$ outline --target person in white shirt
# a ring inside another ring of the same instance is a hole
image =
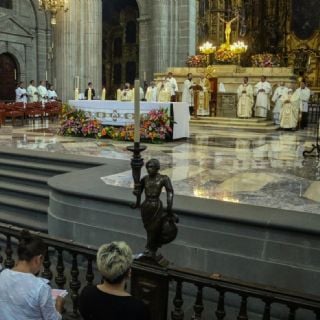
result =
[[[174,102],[176,101],[176,95],[178,91],[178,87],[176,79],[173,76],[172,72],[169,72],[166,81],[167,79],[167,84],[170,89],[171,101]]]
[[[4,269],[0,274],[0,316],[1,320],[42,320],[46,319],[55,320],[62,320],[61,314],[63,309],[64,302],[61,297],[57,297],[56,303],[54,303],[50,286],[46,283],[50,282],[45,279],[37,277],[40,271],[47,248],[41,238],[31,235],[28,231],[22,230],[18,247],[18,261],[13,269]]]
[[[147,89],[145,99],[146,97],[146,101],[151,102],[155,102],[157,101],[158,89],[155,82],[153,80],[150,84]]]
[[[275,104],[275,106],[273,110],[273,115],[274,123],[277,125],[281,124],[280,123],[280,116],[281,108],[283,101],[281,98],[282,97],[288,93],[288,88],[286,87],[284,82],[282,81],[278,87],[276,89],[272,97],[272,100]]]
[[[184,102],[188,104],[190,110],[190,114],[193,114],[194,103],[193,92],[194,83],[192,79],[192,73],[188,73],[187,78],[184,82],[184,86],[182,96],[182,102]]]
[[[268,110],[270,110],[270,97],[272,89],[270,83],[266,81],[266,77],[262,75],[261,80],[261,81],[256,84],[254,88],[254,93],[256,97],[255,112],[255,117],[261,117],[266,118]]]
[[[253,94],[253,90],[252,86],[248,83],[248,77],[244,77],[243,79],[243,83],[238,87],[237,92],[238,97],[237,114],[239,118],[251,118],[252,116],[252,112],[254,101]]]
[[[50,85],[48,92],[48,99],[49,101],[53,101],[57,100],[57,96],[58,98],[56,91],[54,89],[53,85]]]
[[[28,97],[28,102],[32,103],[33,102],[37,102],[38,100],[38,94],[37,89],[34,85],[34,80],[31,80],[27,89]]]
[[[16,102],[23,102],[24,104],[27,103],[27,98],[28,96],[27,91],[24,87],[24,83],[23,82],[19,82],[19,84],[15,91],[16,95]]]
[[[48,98],[48,92],[46,87],[46,83],[43,79],[41,82],[40,80],[40,84],[37,89],[38,93],[38,97],[39,101],[43,103],[47,102]]]
[[[306,81],[304,80],[303,79],[300,83],[300,88],[297,89],[295,93],[299,96],[299,104],[301,115],[301,119],[300,128],[303,129],[306,127],[307,127],[308,121],[308,104],[310,97],[311,93],[309,88],[306,85]]]

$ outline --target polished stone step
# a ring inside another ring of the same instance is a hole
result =
[[[30,196],[30,197],[43,198],[47,201],[48,201],[49,195],[49,190],[46,188],[27,185],[18,184],[11,182],[7,182],[1,181],[0,184],[0,194],[9,194],[23,196],[27,197]]]
[[[0,179],[3,181],[7,181],[14,182],[18,184],[35,185],[42,185],[46,186],[49,177],[47,176],[42,175],[38,174],[26,173],[17,171],[7,170],[0,169]]]

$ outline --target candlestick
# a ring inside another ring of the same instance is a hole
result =
[[[45,74],[45,79],[47,82],[48,78],[48,73],[46,69]]]
[[[78,76],[77,75],[76,80],[77,81],[76,86],[78,88],[80,88],[80,77]]]
[[[75,90],[75,100],[78,100],[79,98],[79,90],[77,87]]]
[[[135,80],[134,85],[134,120],[135,118],[134,127],[134,141],[135,143],[139,143],[140,141],[140,82],[139,80]]]
[[[107,89],[103,88],[101,96],[101,100],[105,100],[106,98],[106,90]]]

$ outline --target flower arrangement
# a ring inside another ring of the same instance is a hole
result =
[[[163,108],[150,110],[149,113],[141,116],[140,134],[141,140],[150,141],[153,143],[164,141],[172,138],[172,129],[170,126],[170,122],[171,120],[168,114],[168,110]],[[134,137],[134,125],[129,125],[122,127],[106,127],[102,129],[100,137],[110,138],[116,140],[133,141]]]
[[[281,64],[281,57],[279,54],[275,54],[266,53],[262,54],[258,54],[251,56],[252,66],[257,67],[279,67]]]
[[[82,110],[78,110],[74,108],[67,105],[62,105],[62,112],[61,116],[60,127],[58,133],[62,135],[71,136],[82,136],[97,137],[102,128],[101,122],[95,119],[92,119],[86,115],[86,113]]]
[[[62,110],[62,114],[58,134],[66,136],[92,137],[99,138],[107,138],[124,141],[134,141],[134,125],[129,125],[122,127],[115,127],[111,126],[103,127],[100,121],[94,118],[87,117],[86,112],[67,105],[63,105]],[[171,139],[172,137],[172,129],[170,126],[171,119],[168,114],[168,110],[164,108],[150,110],[147,114],[141,115],[140,136],[143,141],[155,143]]]
[[[233,51],[232,52],[231,47],[224,44],[220,46],[215,53],[215,60],[222,62],[231,62],[236,58],[237,54]]]
[[[192,55],[187,58],[186,65],[189,67],[206,67],[207,65],[207,56],[205,55]]]

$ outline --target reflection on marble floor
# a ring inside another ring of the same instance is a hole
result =
[[[191,127],[191,138],[187,141],[176,141],[171,143],[148,145],[148,149],[143,154],[144,159],[158,158],[162,165],[162,173],[171,177],[176,194],[213,199],[316,213],[320,213],[320,168],[319,159],[312,157],[305,159],[302,154],[304,150],[310,148],[314,140],[314,133],[312,129],[294,132],[278,131],[270,133],[258,133],[233,130],[214,129],[209,131]],[[58,125],[40,121],[23,127],[3,126],[0,130],[0,145],[7,147],[101,157],[113,159],[130,159],[131,155],[126,149],[129,143],[107,140],[102,140],[68,137],[62,137],[55,135]],[[127,187],[133,183],[129,168],[126,172],[102,178],[105,183],[120,186]]]

